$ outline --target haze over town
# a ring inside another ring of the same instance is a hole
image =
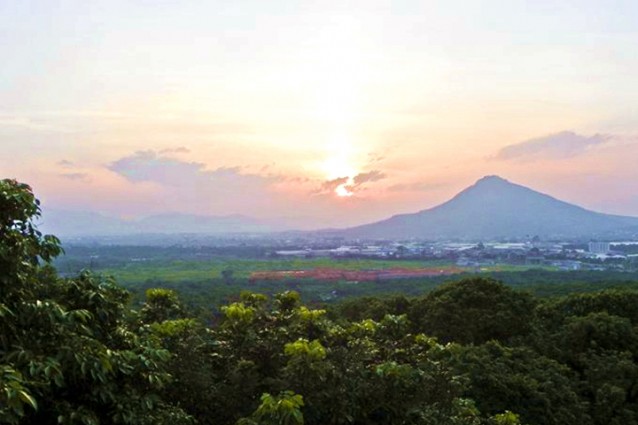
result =
[[[601,212],[637,216],[638,96],[638,7],[634,1],[617,1],[611,9],[603,1],[551,2],[408,1],[272,2],[37,2],[0,2],[0,40],[4,58],[0,73],[0,137],[4,153],[0,158],[1,174],[31,183],[47,210],[93,211],[128,219],[163,213],[215,215],[245,214],[260,219],[285,219],[298,228],[352,226],[438,205],[485,175],[495,174],[553,196]]]

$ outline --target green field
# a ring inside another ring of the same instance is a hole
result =
[[[307,303],[330,303],[353,297],[398,294],[417,296],[429,292],[444,282],[457,280],[470,275],[488,276],[502,281],[518,290],[528,291],[542,297],[568,294],[576,292],[592,292],[607,288],[621,287],[638,289],[638,273],[580,271],[574,272],[557,271],[553,268],[509,265],[498,265],[480,268],[465,268],[462,274],[363,282],[329,281],[311,279],[249,280],[251,273],[263,271],[306,270],[320,268],[329,268],[356,271],[395,268],[412,269],[432,267],[450,267],[453,263],[442,261],[356,259],[247,259],[214,258],[205,260],[153,260],[134,262],[129,261],[95,270],[100,273],[111,276],[132,292],[136,303],[143,301],[145,289],[163,287],[177,290],[184,301],[197,308],[209,311],[219,305],[237,298],[243,290],[269,294],[292,290],[298,291]],[[232,271],[232,275],[224,278],[222,271]]]
[[[238,297],[242,290],[271,294],[289,290],[299,291],[306,303],[330,303],[358,296],[382,296],[393,294],[416,296],[429,292],[443,282],[457,280],[470,275],[488,276],[500,280],[518,290],[529,291],[540,297],[563,295],[576,292],[591,292],[606,288],[625,287],[638,288],[638,273],[614,271],[560,271],[550,267],[503,264],[477,268],[473,267],[459,268],[464,274],[354,282],[288,277],[282,280],[264,279],[249,279],[254,272],[335,269],[347,271],[364,271],[390,269],[444,268],[454,266],[453,262],[446,260],[323,258],[271,258],[266,256],[266,251],[243,248],[213,248],[139,247],[106,246],[102,247],[69,247],[64,256],[56,260],[56,267],[67,276],[73,276],[84,269],[111,276],[132,292],[136,303],[144,300],[144,291],[149,288],[163,287],[177,290],[184,301],[195,307],[209,310]]]
[[[413,268],[444,265],[444,262],[372,260],[349,259],[339,260],[324,258],[316,259],[276,259],[270,260],[234,259],[214,259],[207,261],[185,261],[129,263],[123,267],[113,268],[105,268],[102,272],[113,276],[123,284],[131,284],[143,282],[150,280],[160,280],[168,282],[191,281],[200,281],[221,278],[223,270],[232,270],[234,279],[248,279],[251,273],[261,271],[306,270],[317,268],[337,268],[347,270],[376,270],[396,267]]]
[[[153,281],[159,281],[171,283],[200,281],[208,281],[220,279],[224,270],[230,270],[234,279],[248,279],[253,272],[264,271],[280,271],[309,270],[319,268],[332,268],[351,271],[380,270],[394,268],[416,269],[420,268],[453,266],[452,262],[441,261],[355,259],[316,258],[318,259],[273,259],[269,260],[255,259],[213,259],[206,261],[165,261],[131,262],[120,267],[113,267],[100,270],[104,274],[111,275],[124,285],[130,285]],[[499,265],[480,269],[481,272],[492,272],[496,271],[511,272],[523,271],[538,267],[507,265]],[[474,272],[475,268],[460,268],[468,272]],[[542,268],[546,270],[552,270],[552,268]]]

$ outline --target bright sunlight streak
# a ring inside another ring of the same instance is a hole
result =
[[[344,138],[338,138],[327,145],[326,153],[328,157],[323,163],[322,166],[323,171],[328,179],[332,179],[344,177],[351,177],[357,174],[357,169],[353,166],[352,149],[347,140],[340,140]]]
[[[328,159],[324,162],[322,167],[325,174],[329,180],[348,177],[348,180],[334,189],[335,194],[339,197],[351,197],[354,193],[349,189],[353,183],[353,177],[359,173],[353,165],[353,156],[351,144],[345,136],[341,135],[336,135],[328,144],[327,149]]]
[[[337,197],[344,198],[353,196],[352,186],[354,177],[359,173],[355,135],[364,106],[361,101],[362,81],[367,78],[367,70],[362,57],[363,45],[365,40],[359,24],[355,18],[343,16],[333,20],[318,37],[318,41],[313,52],[315,94],[312,98],[315,116],[325,135],[325,159],[321,164],[322,171],[328,180],[348,178],[347,182],[335,187],[334,192]]]

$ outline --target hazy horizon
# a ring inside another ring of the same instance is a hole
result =
[[[165,213],[178,213],[221,216],[239,214],[262,219],[295,218],[300,226],[343,227],[437,206],[485,175],[497,175],[551,196],[598,212],[638,216],[638,121],[635,112],[638,101],[638,3],[625,1],[610,4],[591,0],[555,2],[406,1],[326,2],[271,2],[193,3],[0,1],[0,37],[5,59],[0,75],[1,175],[30,183],[46,209],[98,212],[127,219]]]

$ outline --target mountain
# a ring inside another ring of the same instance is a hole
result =
[[[95,212],[83,211],[69,211],[65,210],[45,209],[39,221],[39,229],[45,233],[54,234],[58,236],[73,236],[92,235],[96,236],[115,235],[130,233],[131,231],[130,223],[120,219],[103,215]]]
[[[502,238],[511,239],[537,235],[541,237],[559,239],[626,237],[638,234],[638,218],[597,213],[562,201],[520,185],[512,183],[498,176],[486,176],[458,194],[450,200],[436,207],[411,214],[397,215],[385,220],[343,230],[342,235],[350,238],[389,239],[405,238],[479,240]]]
[[[38,225],[43,232],[65,237],[94,236],[113,236],[151,234],[185,234],[189,233],[207,235],[215,235],[239,233],[262,233],[283,229],[275,224],[240,215],[218,216],[209,216],[185,214],[167,214],[155,215],[135,220],[125,220],[92,212],[80,211],[46,210]]]
[[[253,218],[241,215],[215,216],[210,216],[183,214],[162,214],[144,218],[136,222],[135,225],[138,230],[145,233],[202,233],[206,234],[227,233],[251,233],[266,232],[272,229],[265,223]]]

